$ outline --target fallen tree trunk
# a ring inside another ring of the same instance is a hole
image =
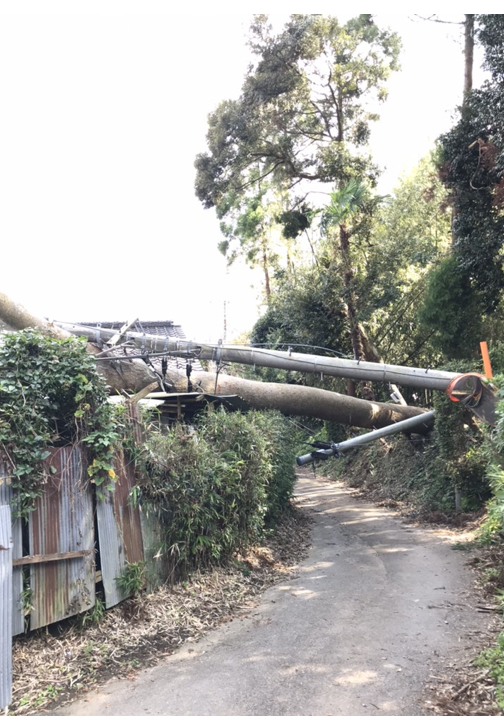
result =
[[[258,382],[221,374],[216,378],[215,373],[193,372],[191,377],[192,383],[204,392],[213,393],[217,385],[217,394],[225,395],[238,394],[254,409],[275,409],[287,414],[310,417],[366,428],[379,428],[421,414],[423,410],[412,407],[363,400],[316,388],[286,384]],[[142,360],[123,360],[119,361],[97,361],[97,369],[106,381],[112,392],[126,391],[137,393],[157,380],[156,376]],[[0,318],[15,330],[32,327],[58,338],[65,338],[78,332],[83,333],[91,342],[96,334],[96,330],[76,327],[69,331],[66,324],[55,326],[31,314],[4,294],[0,294]],[[174,384],[174,391],[183,392],[187,391],[187,377],[185,373],[169,370],[167,376]],[[238,350],[228,347],[234,358],[241,362],[249,362],[253,360],[246,351]],[[166,341],[153,336],[153,344],[148,348],[161,350]],[[210,357],[216,357],[217,347],[199,346],[200,352],[208,351]],[[302,356],[294,363],[301,363],[300,368],[305,370],[311,356]],[[276,359],[275,352],[252,351],[256,356],[263,355]],[[100,330],[101,336],[106,339],[112,338],[115,332]],[[93,354],[99,353],[101,349],[88,342],[88,350]],[[185,350],[191,349],[191,343],[176,341],[177,348],[182,344]],[[327,371],[328,365],[319,365],[319,370]],[[145,342],[145,336],[138,337]],[[128,336],[137,336],[129,332]],[[316,359],[322,362],[327,359]]]
[[[289,384],[269,383],[256,381],[220,374],[216,380],[216,374],[207,372],[192,372],[191,379],[193,385],[205,392],[220,395],[239,395],[254,409],[274,409],[290,415],[310,417],[370,429],[383,427],[423,413],[420,408],[364,400],[317,388]],[[167,376],[174,384],[174,389],[179,392],[187,392],[187,378],[184,372],[168,371]],[[425,428],[419,427],[417,432],[426,432],[432,423],[430,418]]]
[[[14,301],[5,294],[0,292],[0,319],[4,321],[9,327],[15,330],[22,330],[26,328],[34,328],[39,330],[43,333],[58,338],[64,338],[72,335],[69,331],[49,323],[43,319],[30,313],[24,306]]]
[[[110,393],[121,393],[125,391],[129,393],[137,393],[153,383],[154,382],[160,384],[157,376],[142,359],[132,359],[127,361],[96,362],[96,366],[97,372],[102,376],[109,387]],[[98,346],[88,343],[88,351],[94,353],[98,353],[102,350]]]
[[[120,393],[125,390],[136,393],[157,380],[156,376],[153,372],[142,360],[134,359],[130,361],[124,361],[115,363],[109,362],[96,362],[97,370],[104,379],[112,392]],[[11,328],[15,330],[22,330],[26,328],[34,328],[49,336],[61,339],[71,337],[73,333],[60,326],[50,323],[26,310],[22,305],[15,302],[4,294],[0,292],[0,318]],[[88,341],[87,346],[88,352],[95,355],[101,352],[101,348]]]

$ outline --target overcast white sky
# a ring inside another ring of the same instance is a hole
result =
[[[0,8],[0,211],[1,251],[0,289],[39,314],[64,320],[121,320],[136,316],[148,320],[170,319],[182,324],[189,339],[216,341],[222,334],[224,300],[228,301],[228,338],[250,327],[257,315],[257,292],[248,288],[253,279],[249,269],[225,271],[225,261],[215,248],[221,236],[213,213],[202,209],[194,196],[194,157],[205,148],[206,116],[223,99],[237,97],[248,61],[244,38],[250,15],[222,14],[168,15],[158,8],[169,6],[142,2],[105,3],[40,3],[4,3]],[[400,172],[410,170],[439,134],[450,126],[451,113],[461,99],[462,73],[461,44],[446,37],[453,27],[413,21],[405,15],[377,15],[377,23],[394,27],[404,38],[403,71],[390,81],[390,99],[382,109],[382,119],[373,132],[373,148],[377,161],[387,168],[382,188],[389,192]]]

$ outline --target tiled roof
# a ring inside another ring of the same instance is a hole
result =
[[[133,332],[157,335],[174,339],[186,340],[186,336],[180,324],[176,324],[171,320],[159,321],[138,320],[128,329]],[[78,321],[80,325],[118,330],[124,325],[126,321],[112,321],[90,322]],[[180,357],[170,357],[167,365],[173,369],[185,370],[186,360]],[[204,370],[199,360],[191,360],[193,370],[198,371]],[[154,358],[152,361],[157,370],[161,370],[161,358]]]
[[[153,334],[175,338],[185,339],[185,335],[181,326],[176,324],[172,321],[142,321],[138,320],[128,329],[134,332]],[[80,325],[95,327],[100,326],[104,328],[118,330],[124,325],[125,321],[112,321],[92,322],[78,321]]]

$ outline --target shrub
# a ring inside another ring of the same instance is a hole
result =
[[[165,521],[165,543],[175,569],[183,572],[192,567],[201,567],[213,562],[225,560],[234,552],[261,538],[266,518],[274,519],[291,497],[294,480],[293,444],[285,420],[278,414],[246,413],[226,413],[220,410],[210,410],[196,427],[178,424],[166,433],[151,432],[137,460],[142,500],[167,517]]]
[[[430,271],[427,289],[423,304],[420,308],[418,315],[420,323],[433,332],[431,340],[434,347],[440,349],[447,357],[454,358],[466,357],[474,352],[475,344],[472,335],[474,327],[481,319],[481,309],[476,294],[472,292],[469,276],[461,267],[456,257],[452,255],[443,260]]]
[[[435,393],[434,398],[434,405],[436,416],[432,438],[432,448],[433,458],[431,479],[441,485],[445,484],[451,496],[457,487],[461,496],[461,508],[467,510],[478,509],[490,496],[487,474],[488,458],[483,444],[484,438],[472,414],[451,401],[444,393]]]
[[[275,521],[292,498],[295,480],[294,466],[297,453],[297,432],[293,427],[281,414],[274,412],[268,413],[256,413],[256,419],[263,430],[267,439],[267,447],[268,457],[272,469],[266,492],[266,507],[265,521],[269,524]]]
[[[490,538],[494,535],[504,536],[504,376],[495,377],[494,382],[498,385],[497,421],[495,426],[487,431],[486,451],[488,458],[487,474],[492,492],[492,498],[488,504],[488,516],[482,529],[482,538]]]
[[[495,647],[486,649],[480,654],[476,660],[476,665],[484,669],[488,669],[492,678],[494,679],[497,685],[496,692],[496,699],[500,708],[504,709],[504,633],[501,633],[498,637]]]

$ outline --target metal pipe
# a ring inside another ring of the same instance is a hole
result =
[[[124,337],[145,350],[160,352],[175,352],[195,356],[204,360],[215,360],[218,354],[221,361],[319,374],[366,381],[380,381],[424,389],[445,390],[453,379],[461,373],[378,363],[254,348],[245,346],[201,344],[177,339],[166,339],[166,337],[132,332],[127,332]],[[97,328],[59,322],[54,323],[74,334],[83,336],[95,341],[97,332],[105,342],[117,333],[112,329]]]
[[[333,443],[330,448],[317,450],[299,457],[296,461],[299,467],[321,459],[325,459],[342,455],[349,450],[369,443],[375,440],[392,435],[399,432],[403,432],[412,431],[422,425],[428,426],[434,417],[435,411],[432,410],[419,415],[356,437],[347,440],[340,443]]]

